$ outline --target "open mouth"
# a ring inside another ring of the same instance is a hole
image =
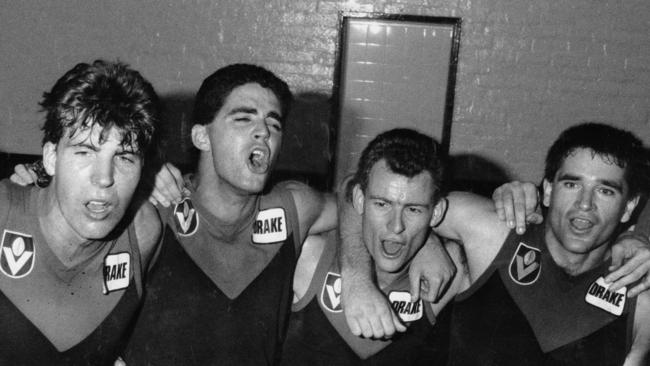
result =
[[[400,242],[389,240],[382,240],[381,242],[382,250],[387,257],[397,257],[401,252],[404,247],[404,245]]]
[[[260,148],[255,148],[250,154],[248,158],[249,166],[251,170],[255,173],[259,174],[263,174],[267,172],[269,168],[269,155],[268,151]]]
[[[86,202],[85,206],[88,211],[93,218],[98,219],[102,219],[106,217],[111,211],[113,206],[110,202],[101,200],[91,200]]]
[[[572,218],[571,220],[570,218],[570,223],[573,228],[579,231],[585,231],[591,229],[594,225],[594,223],[589,220],[580,218]]]

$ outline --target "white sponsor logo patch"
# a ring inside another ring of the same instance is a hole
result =
[[[105,257],[103,270],[104,286],[103,290],[104,294],[124,289],[128,287],[130,278],[130,254],[127,252],[120,252],[122,253],[110,254]]]
[[[423,303],[421,299],[415,302],[411,302],[411,296],[409,292],[401,291],[394,291],[389,294],[389,300],[391,305],[402,321],[407,322],[413,322],[423,317]]]
[[[327,310],[336,313],[342,312],[341,301],[341,278],[340,274],[328,272],[321,293],[321,302]]]
[[[589,286],[585,298],[586,302],[599,308],[618,316],[622,315],[625,304],[627,288],[626,287],[622,288],[615,292],[608,291],[610,285],[605,283],[604,278],[600,277]]]
[[[265,210],[259,212],[253,224],[253,228],[252,241],[257,244],[264,244],[280,242],[287,239],[287,233],[285,212],[283,208],[273,208]]]
[[[11,278],[21,278],[26,276],[30,273],[34,266],[35,252],[32,235],[15,232],[5,229],[3,235],[0,247],[0,271],[7,276]]]
[[[175,225],[176,225],[177,233],[181,236],[188,236],[193,235],[196,231],[199,225],[199,216],[189,198],[185,198],[179,203],[175,207],[173,212]]]
[[[535,282],[539,277],[541,270],[541,251],[538,249],[520,242],[515,253],[512,258],[509,268],[509,275],[514,282],[521,285],[529,285]]]

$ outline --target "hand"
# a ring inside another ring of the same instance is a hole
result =
[[[622,233],[618,240],[612,247],[611,251],[612,259],[612,265],[608,268],[612,272],[605,277],[606,282],[613,282],[610,287],[609,290],[614,292],[623,287],[633,283],[643,278],[641,282],[627,292],[628,297],[633,297],[650,288],[650,246],[646,240],[631,233]]]
[[[189,191],[184,186],[183,178],[181,172],[176,167],[169,163],[165,163],[157,174],[156,173],[154,188],[149,199],[150,202],[155,205],[160,204],[165,207],[167,207],[172,203],[176,204],[180,202],[184,195],[188,195]]]
[[[454,278],[456,271],[456,266],[436,235],[432,234],[424,245],[413,259],[409,269],[409,275],[412,301],[416,301],[420,298],[427,302],[437,302],[444,294]]]
[[[375,287],[373,283],[354,280],[347,278],[342,278],[342,305],[347,323],[352,333],[357,336],[362,336],[366,338],[382,339],[389,338],[397,331],[404,332],[406,328],[394,312],[385,296]]]
[[[539,209],[539,199],[537,187],[533,183],[513,181],[505,184],[497,188],[493,193],[492,198],[495,204],[499,219],[506,222],[507,226],[512,229],[515,228],[518,234],[522,234],[525,232],[527,223],[533,223],[538,224],[542,222],[543,218]]]
[[[30,166],[26,164],[19,164],[14,167],[14,173],[10,176],[10,180],[14,183],[23,186],[32,185],[38,178],[36,174],[33,170],[27,168]]]

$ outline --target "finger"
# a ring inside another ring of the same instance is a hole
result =
[[[434,302],[436,301],[438,296],[439,296],[438,291],[435,286],[429,285],[431,284],[427,281],[425,280],[421,281],[420,297],[423,301],[428,302]]]
[[[364,319],[359,319],[358,322],[361,329],[361,334],[364,338],[368,338],[369,339],[373,337],[373,332],[372,327],[368,321]]]
[[[506,219],[503,200],[503,191],[501,187],[498,187],[494,192],[492,196],[492,199],[495,205],[496,210],[498,217],[501,221],[505,221]]]
[[[623,247],[615,245],[611,250],[611,264],[609,267],[610,272],[620,268],[623,263],[625,259],[625,252]],[[609,282],[618,279],[618,277],[612,277],[612,272],[604,279]]]
[[[539,203],[539,194],[537,189],[535,185],[529,184],[523,184],[524,189],[525,199],[526,214],[527,216],[535,213]]]
[[[508,192],[503,194],[503,201],[505,216],[505,221],[507,226],[511,229],[515,228],[515,223],[514,200],[512,191],[508,191]]]
[[[522,234],[525,232],[526,226],[526,196],[524,192],[520,187],[519,184],[516,189],[514,189],[512,193],[513,197],[513,203],[514,217],[515,225],[517,233]]]
[[[648,270],[648,266],[644,264],[639,266],[633,271],[617,280],[611,284],[608,290],[611,292],[614,292],[637,281],[642,278],[647,274]]]
[[[358,322],[354,317],[346,315],[346,320],[349,328],[352,333],[356,336],[361,336],[362,334],[362,330]]]
[[[541,224],[543,221],[543,217],[540,213],[536,212],[530,213],[532,214],[527,215],[526,220],[528,223],[537,224]]]
[[[630,297],[635,297],[641,293],[649,289],[650,287],[650,281],[647,275],[645,280],[629,290],[627,296]]]
[[[389,338],[393,336],[396,330],[394,323],[394,320],[392,314],[391,316],[392,312],[387,316],[383,316],[382,315],[381,320],[384,336],[385,338]]]
[[[184,181],[181,173],[180,170],[170,163],[166,163],[164,166],[168,171],[171,175],[174,181],[175,186],[178,190],[179,195],[178,199],[181,199],[182,197],[183,192],[185,189],[184,185]]]
[[[36,175],[31,169],[27,169],[25,165],[20,164],[16,166],[15,165],[14,172],[18,177],[23,182],[26,184],[33,184],[36,180],[34,179],[38,177]]]
[[[436,302],[438,299],[444,282],[440,280],[435,279],[431,281],[430,280],[428,287],[428,291],[426,295],[426,298],[423,293],[421,296],[422,300],[428,302]]]
[[[369,319],[369,323],[371,328],[372,335],[369,337],[377,339],[383,338],[385,334],[382,323],[381,316],[376,316]]]
[[[425,281],[421,281],[419,276],[409,276],[410,287],[411,301],[414,302],[418,301],[420,297],[421,282]]]
[[[170,206],[170,202],[166,199],[164,195],[161,194],[158,190],[154,190],[150,195],[150,199],[152,199],[156,202],[157,202],[164,207],[168,207]]]
[[[396,331],[401,332],[405,332],[407,328],[406,327],[395,313],[391,311],[392,319],[392,321],[394,325]]]

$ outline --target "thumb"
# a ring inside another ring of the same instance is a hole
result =
[[[419,300],[420,296],[420,280],[419,276],[409,276],[410,287],[411,301],[414,302]]]

